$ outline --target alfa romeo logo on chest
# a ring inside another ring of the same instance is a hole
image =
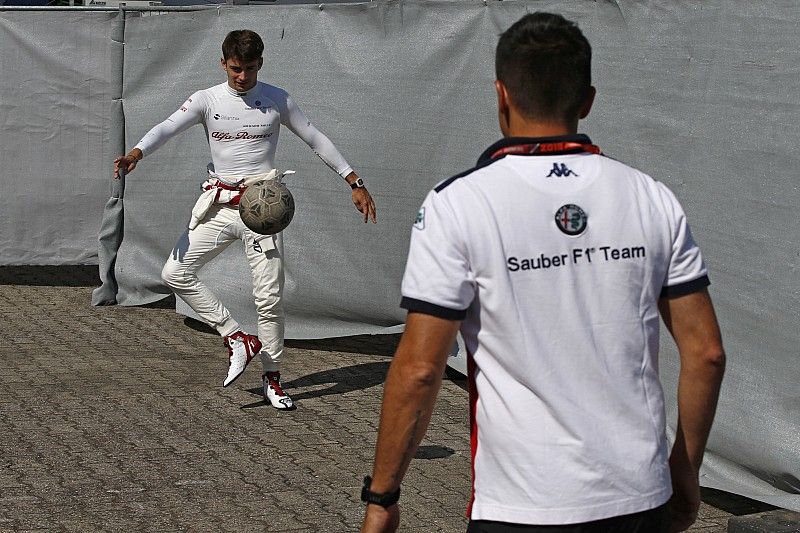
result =
[[[587,226],[587,215],[580,207],[574,204],[566,204],[559,208],[555,215],[555,221],[558,228],[564,233],[571,236],[579,235],[584,232]]]

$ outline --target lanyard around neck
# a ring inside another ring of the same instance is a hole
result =
[[[491,159],[496,159],[508,155],[522,155],[547,154],[559,152],[564,152],[581,151],[594,154],[600,154],[602,153],[599,147],[593,144],[568,141],[569,142],[551,142],[523,144],[508,146],[500,149],[496,151],[491,155]]]

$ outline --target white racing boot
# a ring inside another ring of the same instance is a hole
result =
[[[292,400],[282,389],[280,381],[280,372],[265,372],[262,376],[263,390],[264,398],[274,407],[281,410],[290,410],[295,408]]]
[[[229,356],[229,367],[227,375],[223,383],[223,387],[226,387],[233,383],[244,371],[246,367],[253,358],[261,349],[262,345],[257,336],[247,334],[241,331],[237,331],[231,335],[224,337],[224,345],[228,348]]]

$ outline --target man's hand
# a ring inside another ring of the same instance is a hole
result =
[[[396,531],[399,526],[400,518],[399,506],[396,504],[386,508],[373,504],[368,504],[365,517],[362,527],[361,533],[392,533]]]
[[[698,475],[691,466],[686,463],[679,465],[673,458],[670,462],[673,490],[673,494],[669,502],[669,510],[671,518],[669,533],[675,533],[685,531],[696,521],[701,501],[700,495]]]
[[[135,148],[126,155],[117,157],[114,161],[114,179],[120,179],[120,169],[126,174],[131,172],[136,168],[138,161],[142,159],[143,153],[137,148]]]
[[[376,210],[374,202],[370,194],[365,187],[360,187],[352,191],[352,199],[354,204],[360,213],[361,212],[364,216],[364,223],[371,219],[372,223],[376,223]]]
[[[668,504],[670,516],[670,533],[675,533],[685,531],[696,521],[700,505],[699,467],[693,466],[687,453],[681,420],[679,418],[676,433],[676,441],[669,459],[669,465],[672,482],[673,494]]]
[[[365,187],[359,187],[352,190],[352,200],[357,210],[363,214],[365,223],[371,219],[373,223],[376,223],[376,211],[375,204],[370,194]],[[346,176],[345,180],[350,186],[358,180],[358,175],[354,172],[352,172]]]

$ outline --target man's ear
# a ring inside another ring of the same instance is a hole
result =
[[[499,80],[495,80],[494,84],[496,89],[498,105],[498,112],[502,113],[507,114],[508,106],[508,94],[506,89],[503,83]]]
[[[508,92],[505,86],[500,80],[496,80],[494,83],[497,95],[498,117],[499,126],[502,133],[506,135],[509,128],[510,118],[510,104]]]
[[[220,61],[221,66],[224,71],[226,71],[226,60],[223,58],[221,58]]]
[[[591,110],[596,94],[596,89],[594,86],[590,86],[587,91],[587,94],[582,105],[579,116],[579,119],[583,119],[587,117]]]
[[[262,68],[263,64],[263,57],[260,57],[259,59],[258,70],[260,70]]]

